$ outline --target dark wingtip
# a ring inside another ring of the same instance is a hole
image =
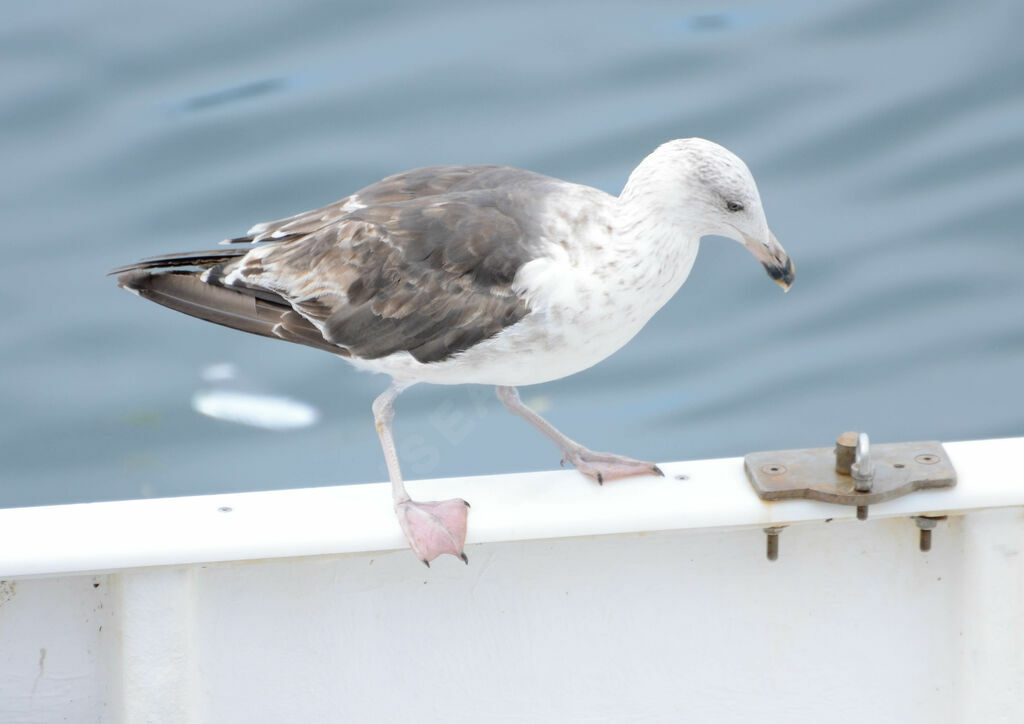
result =
[[[125,265],[113,268],[106,272],[106,276],[119,276],[118,281],[120,285],[120,277],[128,276],[134,272],[138,272],[142,266],[141,262],[133,264]]]
[[[132,269],[119,268],[108,272],[108,276],[117,274],[116,282],[118,286],[129,291],[137,292],[145,287],[145,280],[149,279],[152,275],[144,271]]]
[[[134,263],[117,267],[109,271],[107,275],[119,275],[135,271],[170,270],[193,267],[203,269],[243,256],[247,250],[235,248],[174,253],[146,258]]]

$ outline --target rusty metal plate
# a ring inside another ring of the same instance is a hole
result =
[[[821,448],[751,453],[744,457],[746,473],[758,495],[765,500],[804,498],[850,505],[865,506],[900,497],[918,489],[951,487],[956,485],[956,473],[942,443],[935,441],[905,443],[871,444],[870,453],[875,470],[870,492],[857,492],[853,477],[836,472],[836,457],[834,448]]]

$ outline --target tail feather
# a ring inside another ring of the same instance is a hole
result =
[[[159,257],[116,269],[118,285],[142,297],[182,313],[220,325],[265,337],[298,343],[347,357],[347,350],[326,341],[316,327],[298,313],[282,298],[268,291],[224,286],[218,284],[221,275],[206,275],[215,282],[204,281],[201,271],[180,269],[187,266],[210,267],[229,258],[240,256],[240,252],[233,253],[201,252]]]

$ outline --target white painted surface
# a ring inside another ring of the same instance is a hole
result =
[[[148,566],[407,549],[392,510],[388,484],[345,486],[0,510],[0,577],[103,571]],[[409,482],[410,493],[418,499],[465,498],[472,503],[466,549],[472,560],[474,544],[482,543],[650,531],[775,525],[854,517],[850,507],[801,500],[763,503],[752,491],[744,473],[741,457],[660,464],[667,477],[646,476],[599,486],[571,470]],[[1024,459],[1024,437],[945,444],[961,479],[956,489],[926,491],[871,507],[871,517],[905,516],[921,512],[962,512],[1024,504],[1024,484],[1015,462]]]
[[[118,705],[117,683],[120,667],[116,657],[116,623],[120,608],[106,576],[75,576],[45,579],[0,581],[0,721],[4,724],[34,723],[120,721],[110,716],[110,708]]]
[[[239,513],[268,496],[281,505],[282,527],[293,532],[290,516],[306,511],[313,522],[289,551],[328,545],[319,528],[333,512],[294,503],[287,493],[139,502],[168,508],[169,523],[145,518],[145,505],[66,506],[81,511],[111,506],[140,515],[127,522],[108,512],[107,529],[75,541],[79,523],[66,509],[37,509],[31,513],[53,538],[66,530],[64,563],[51,542],[41,554],[24,540],[12,551],[11,517],[27,511],[2,511],[2,578],[16,565],[32,575],[0,584],[0,722],[484,722],[488,721],[799,722],[1024,722],[1024,477],[1016,471],[1024,440],[950,444],[962,481],[956,491],[919,494],[872,509],[872,520],[857,523],[844,508],[807,503],[763,504],[726,474],[716,483],[705,476],[736,461],[708,461],[667,466],[692,474],[689,481],[652,481],[668,494],[660,511],[641,511],[631,501],[629,485],[650,505],[653,493],[647,480],[590,487],[570,473],[521,476],[496,489],[498,480],[440,481],[422,486],[453,487],[473,502],[478,542],[468,548],[471,566],[446,557],[427,570],[405,550],[365,551],[378,538],[395,548],[390,531],[343,533],[353,551],[296,558],[256,559],[276,535]],[[935,532],[932,552],[920,553],[910,512],[954,512]],[[765,561],[763,523],[811,521],[783,531],[779,562]],[[655,525],[603,536],[639,512]],[[117,559],[123,564],[100,576],[66,573]],[[174,567],[121,567],[158,553]],[[239,560],[209,565],[188,560],[233,552]],[[572,538],[551,533],[560,514],[568,516]],[[360,486],[353,499],[376,500],[378,487]],[[295,492],[345,498],[351,488]],[[189,509],[205,515],[190,526],[181,523]],[[588,505],[590,531],[572,501]],[[197,537],[220,547],[207,552],[190,540]],[[234,502],[233,514],[205,509]],[[589,493],[618,501],[610,508]],[[665,524],[679,515],[690,527]],[[47,540],[38,530],[30,543]]]

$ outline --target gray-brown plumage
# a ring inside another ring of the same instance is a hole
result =
[[[355,208],[367,207],[472,190],[482,190],[510,184],[511,176],[524,175],[541,179],[547,178],[534,173],[500,166],[477,165],[473,166],[440,166],[420,168],[389,176],[329,205],[297,214],[280,220],[257,224],[244,236],[229,240],[229,243],[248,243],[293,236],[303,236],[346,216]]]
[[[244,293],[203,282],[198,273],[177,271],[155,273],[144,268],[122,272],[118,278],[118,284],[142,297],[183,313],[221,325],[270,338],[281,339],[344,355],[346,351],[326,342],[318,330],[279,298],[275,300],[255,293]]]
[[[529,172],[494,166],[422,168],[385,179],[329,206],[275,222],[255,226],[248,236],[232,239],[228,249],[161,256],[115,270],[120,285],[177,311],[241,330],[364,359],[375,359],[406,350],[422,364],[446,359],[518,322],[528,311],[526,303],[509,288],[516,273],[532,256],[531,211],[538,187],[554,180]]]

